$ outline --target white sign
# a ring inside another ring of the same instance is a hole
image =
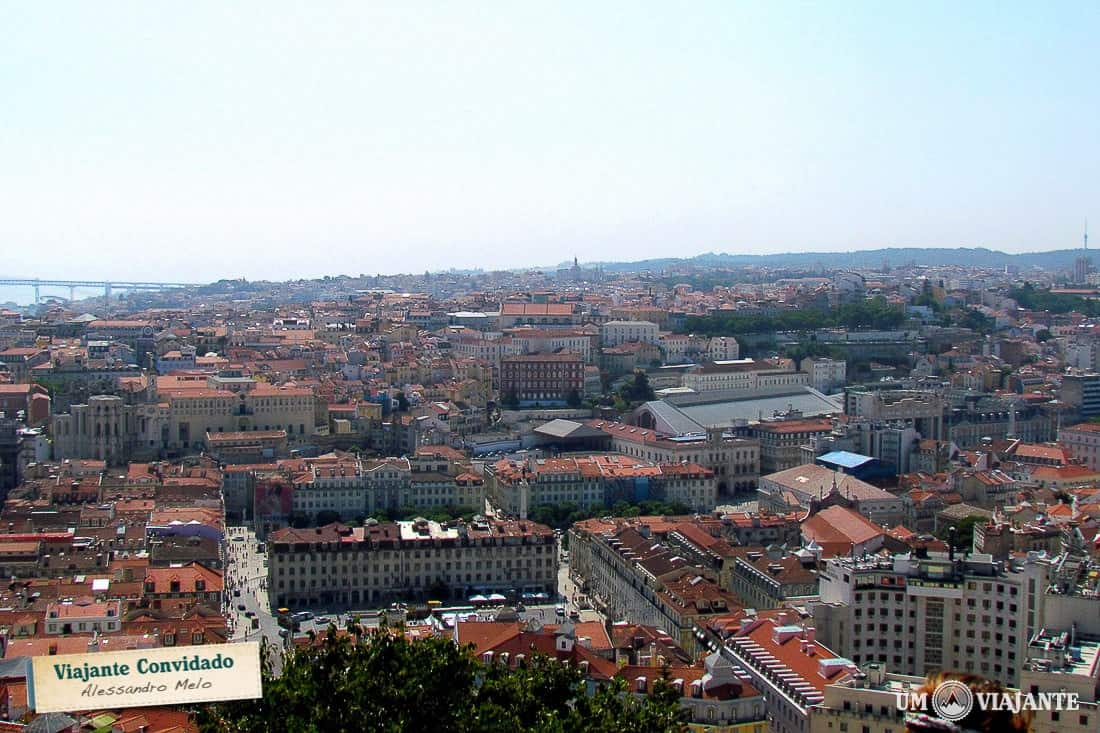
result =
[[[168,705],[256,698],[262,697],[261,673],[258,642],[188,646],[68,655],[33,657],[29,702],[37,713],[78,711],[94,709]]]

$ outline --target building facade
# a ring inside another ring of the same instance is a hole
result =
[[[1042,627],[1043,600],[1050,568],[1049,560],[1004,564],[984,554],[957,558],[953,554],[930,552],[926,558],[899,555],[893,556],[839,557],[828,560],[820,582],[820,600],[812,609],[820,638],[829,646],[857,663],[878,662],[905,674],[922,676],[939,669],[960,670],[1016,685],[1031,639]]]
[[[521,402],[565,402],[571,394],[582,395],[584,388],[584,362],[581,356],[573,352],[559,352],[557,353],[520,355],[505,357],[501,360],[500,375],[500,393],[503,400],[513,396]]]
[[[352,528],[337,524],[308,529],[281,529],[268,535],[268,588],[274,605],[290,607],[324,604],[376,604],[401,599],[436,599],[463,598],[474,592],[556,592],[557,578],[556,546],[551,528],[525,521],[476,518],[472,523],[456,522],[448,525],[422,520],[380,524],[369,519],[365,526]]]

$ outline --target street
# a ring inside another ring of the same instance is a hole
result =
[[[280,629],[268,603],[266,585],[267,572],[265,565],[266,556],[257,552],[257,539],[250,529],[243,527],[228,527],[226,546],[226,615],[231,631],[231,641],[264,641],[279,645],[281,640],[279,634]],[[259,620],[259,627],[253,630],[249,611]]]
[[[605,619],[599,612],[591,608],[581,608],[588,605],[586,598],[577,587],[570,576],[568,562],[564,559],[567,555],[562,551],[559,537],[558,554],[558,590],[559,596],[565,599],[567,614],[575,610],[580,612],[580,621],[597,621],[601,622]]]

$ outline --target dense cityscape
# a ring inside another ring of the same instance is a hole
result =
[[[939,670],[977,675],[1031,694],[1078,692],[1072,709],[1035,712],[1034,731],[1096,731],[1100,716],[1100,375],[1099,276],[1082,249],[1068,269],[897,264],[870,269],[671,266],[658,271],[567,263],[551,269],[328,278],[280,283],[218,282],[205,286],[113,292],[79,301],[37,292],[37,303],[0,309],[1,570],[10,579],[0,614],[3,730],[193,730],[203,719],[192,706],[36,714],[28,703],[27,657],[261,641],[273,675],[333,640],[394,629],[413,646],[444,641],[482,665],[519,668],[541,654],[566,662],[592,690],[615,682],[625,696],[643,699],[661,688],[692,732],[904,731],[906,713],[894,703]]]
[[[1094,93],[1100,3],[695,0],[691,3],[204,0],[176,3],[0,3],[0,733],[1100,733],[1100,259],[1090,238],[1100,220],[1100,96]]]

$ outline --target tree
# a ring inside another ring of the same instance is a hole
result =
[[[331,510],[322,510],[317,513],[316,520],[317,526],[323,526],[341,521],[341,516],[338,512]]]
[[[519,401],[517,393],[513,390],[511,390],[501,398],[501,404],[504,409],[514,410],[519,409]]]
[[[622,679],[604,685],[589,695],[581,670],[535,654],[515,668],[500,664],[484,666],[472,655],[471,647],[460,647],[447,638],[435,637],[412,641],[386,627],[369,632],[353,624],[345,636],[332,629],[309,646],[291,651],[278,678],[271,673],[271,658],[265,658],[262,699],[206,705],[195,711],[196,722],[204,733],[290,731],[311,733],[370,730],[391,732],[436,730],[463,733],[530,731],[553,733],[684,732],[678,694],[664,676],[644,699],[629,694]]]
[[[654,399],[654,393],[649,384],[647,374],[641,370],[635,370],[632,380],[623,385],[620,391],[620,395],[625,402],[641,402]]]
[[[976,516],[967,516],[955,523],[956,535],[954,544],[956,549],[969,551],[973,548],[974,529],[976,524],[986,522],[984,518]],[[945,525],[935,534],[941,539],[945,541],[950,541],[951,527]]]
[[[576,408],[580,407],[582,403],[581,398],[577,390],[574,389],[569,392],[566,398],[567,405],[571,408]]]
[[[399,391],[396,395],[397,407],[397,412],[407,412],[410,406],[407,397],[403,391]]]

